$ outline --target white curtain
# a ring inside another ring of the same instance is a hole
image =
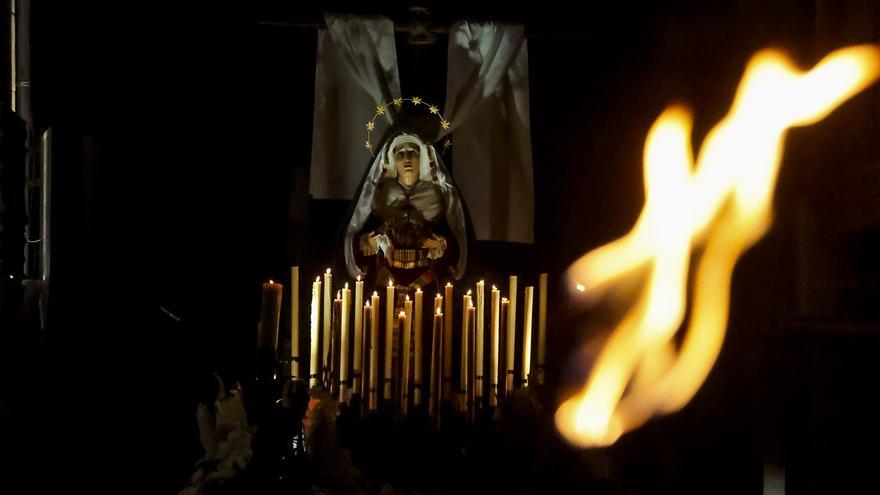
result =
[[[373,118],[377,106],[401,95],[395,44],[393,22],[386,18],[325,15],[327,28],[318,31],[311,168],[309,189],[312,196],[319,199],[352,199],[366,168],[371,161],[370,153],[364,146],[367,134],[366,124]],[[386,117],[377,119],[372,141],[375,146],[387,128],[391,117],[386,111]]]
[[[527,45],[521,25],[459,22],[452,27],[449,35],[447,93],[444,116],[451,123],[447,132],[454,132],[453,148],[453,175],[469,208],[477,239],[533,243],[534,197],[529,110],[529,94]]]

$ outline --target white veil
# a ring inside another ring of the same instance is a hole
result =
[[[344,247],[346,267],[351,277],[364,276],[363,272],[356,262],[354,251],[355,236],[359,235],[371,213],[377,184],[384,177],[396,177],[396,169],[390,165],[393,161],[392,153],[394,148],[400,144],[407,142],[418,145],[420,149],[419,180],[424,181],[435,182],[439,187],[445,202],[445,215],[446,221],[458,244],[458,258],[452,267],[452,276],[457,279],[461,278],[465,271],[467,256],[467,234],[464,211],[458,190],[452,181],[451,176],[433,146],[425,144],[416,134],[399,133],[394,139],[382,146],[372,162],[359,190],[353,212],[345,232]],[[431,169],[431,163],[435,164],[434,170]],[[389,164],[386,171],[385,164]]]

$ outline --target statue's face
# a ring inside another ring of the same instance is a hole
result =
[[[419,175],[420,149],[415,143],[402,143],[393,149],[394,164],[397,173],[398,181],[402,184],[408,186],[414,185],[418,180]]]

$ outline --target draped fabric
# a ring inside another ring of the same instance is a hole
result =
[[[367,132],[366,123],[372,119],[378,105],[400,96],[400,85],[392,20],[386,18],[328,15],[324,16],[328,27],[318,31],[315,85],[315,96],[310,183],[310,194],[317,199],[352,199],[369,161],[369,151],[364,148]],[[385,117],[376,119],[373,136],[382,136],[393,118],[387,111]]]
[[[444,116],[451,122],[447,132],[453,132],[453,174],[470,211],[477,239],[533,243],[534,197],[530,123],[527,43],[521,25],[459,22],[450,29],[448,56],[447,94]]]
[[[533,243],[534,199],[529,109],[529,94],[527,45],[521,25],[459,22],[449,32],[447,87],[444,116],[451,124],[442,134],[453,133],[453,176],[469,209],[477,239]],[[369,161],[369,153],[364,147],[367,122],[375,115],[376,107],[401,95],[392,21],[387,19],[326,15],[327,29],[319,31],[318,38],[310,193],[317,199],[352,199]],[[387,129],[394,115],[390,112],[377,119],[372,141],[375,146]]]

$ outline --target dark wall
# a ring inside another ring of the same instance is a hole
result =
[[[269,278],[285,280],[289,265],[299,263],[311,274],[334,262],[330,254],[347,205],[307,198],[314,76],[315,32],[311,29],[257,25],[256,19],[319,18],[317,7],[257,7],[252,11],[224,11],[217,7],[77,5],[34,7],[34,107],[37,128],[56,130],[55,237],[52,310],[44,363],[48,379],[37,384],[55,393],[34,408],[51,405],[61,418],[76,403],[76,429],[59,423],[54,412],[39,416],[53,425],[40,437],[48,450],[58,437],[78,446],[93,440],[98,461],[131,479],[151,469],[150,485],[180,487],[198,453],[192,422],[195,383],[206,370],[218,369],[232,377],[248,373],[259,302],[259,284]],[[861,392],[877,376],[870,352],[877,349],[875,300],[877,227],[878,97],[876,88],[847,103],[824,123],[791,133],[779,187],[775,227],[743,261],[736,273],[727,346],[705,388],[685,410],[634,433],[583,470],[589,476],[612,478],[633,492],[682,491],[758,493],[765,461],[786,466],[795,493],[812,493],[831,486],[866,481],[853,462],[854,435],[878,441],[880,434],[866,419],[878,404]],[[501,275],[515,265],[526,278],[546,269],[556,278],[579,255],[626,232],[637,216],[643,200],[641,158],[644,136],[655,118],[669,102],[683,102],[695,109],[695,144],[727,110],[745,63],[757,48],[782,46],[807,65],[831,48],[855,42],[877,41],[878,10],[871,2],[776,2],[670,2],[639,6],[593,6],[582,15],[557,2],[526,6],[436,4],[443,16],[469,15],[525,20],[529,38],[536,204],[536,245],[479,244],[472,272]],[[570,349],[582,339],[582,309],[562,304],[551,313],[551,382],[570,379]],[[420,74],[430,86],[445,76],[441,49],[419,51],[401,46],[401,75]],[[69,470],[76,478],[94,479],[84,460],[73,460]],[[850,424],[806,442],[812,431],[853,420]],[[336,3],[327,10],[362,10],[368,7]],[[367,13],[401,13],[401,3]],[[569,469],[577,473],[579,454],[571,453]],[[561,301],[562,291],[554,283],[551,296]],[[428,62],[431,72],[413,70]]]

